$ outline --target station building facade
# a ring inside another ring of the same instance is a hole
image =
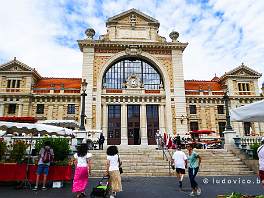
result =
[[[94,40],[95,31],[90,28],[85,31],[87,38],[77,41],[83,55],[82,78],[44,78],[34,69],[15,59],[0,66],[1,89],[0,96],[0,116],[32,116],[42,120],[49,119],[74,119],[79,121],[81,98],[81,83],[84,79],[88,83],[86,91],[87,95],[85,99],[86,129],[101,129],[105,135],[108,144],[137,145],[148,145],[155,144],[155,134],[157,130],[171,134],[185,135],[189,130],[209,129],[221,134],[224,130],[226,119],[223,97],[225,90],[229,92],[231,108],[264,99],[258,86],[258,79],[262,76],[258,72],[243,64],[219,77],[215,76],[210,80],[184,80],[182,57],[188,43],[183,43],[178,40],[179,35],[176,31],[170,33],[171,42],[158,34],[160,25],[157,20],[135,9],[132,9],[110,18],[106,21],[107,33]],[[233,128],[239,135],[264,135],[264,123],[240,123],[232,122]]]

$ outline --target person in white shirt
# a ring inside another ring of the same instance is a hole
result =
[[[179,186],[182,190],[182,183],[185,172],[185,168],[187,168],[187,158],[186,154],[182,151],[181,152],[181,148],[178,144],[175,152],[172,157],[172,163],[176,169],[177,177],[179,181]]]
[[[90,153],[88,153],[88,147],[86,143],[83,143],[78,147],[77,151],[74,155],[75,172],[74,177],[72,191],[73,192],[78,194],[76,196],[77,198],[85,196],[85,191],[88,181],[88,175],[92,174],[91,173],[91,160],[92,154]]]
[[[106,175],[109,175],[109,183],[111,187],[111,193],[110,198],[112,198],[116,196],[116,193],[122,191],[121,177],[120,174],[119,168],[121,167],[122,163],[120,159],[118,154],[118,150],[117,146],[109,146],[107,150],[107,156],[106,171]]]
[[[259,176],[263,186],[264,186],[264,137],[262,137],[261,142],[262,145],[258,148],[257,152],[259,160]]]

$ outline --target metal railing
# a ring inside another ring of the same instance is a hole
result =
[[[168,161],[168,167],[169,175],[171,175],[171,164],[172,156],[169,150],[166,145],[164,138],[161,137],[163,136],[158,136],[160,137],[157,137],[158,144],[157,144],[159,149],[163,150],[162,151],[163,159],[164,160]]]

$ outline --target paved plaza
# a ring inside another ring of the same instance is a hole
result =
[[[183,191],[179,191],[176,181],[175,177],[123,177],[123,192],[119,193],[117,198],[152,198],[189,197],[190,187],[189,181],[186,177],[183,183]],[[200,197],[213,198],[220,194],[227,194],[233,192],[238,192],[251,195],[264,195],[264,188],[260,185],[258,180],[256,176],[218,177],[214,177],[198,177],[197,180],[201,187],[203,192]],[[16,190],[11,186],[0,186],[0,198],[20,198],[43,197],[55,198],[64,197],[62,198],[74,197],[71,191],[71,184],[69,183],[60,189],[50,189],[46,191],[40,191],[36,192],[26,189],[20,190]],[[92,187],[98,183],[99,179],[97,178],[90,178],[90,184],[87,190],[87,194],[89,194]]]

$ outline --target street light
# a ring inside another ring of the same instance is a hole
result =
[[[85,131],[84,121],[85,117],[85,96],[87,96],[86,92],[87,84],[86,80],[84,79],[82,82],[82,94],[81,92],[82,100],[82,104],[81,115],[80,119],[81,117],[80,124],[80,131]]]
[[[228,91],[227,86],[224,91],[224,97],[223,97],[225,105],[226,113],[226,126],[225,130],[228,131],[233,131],[230,120],[229,107],[229,102],[230,100],[228,95]]]

